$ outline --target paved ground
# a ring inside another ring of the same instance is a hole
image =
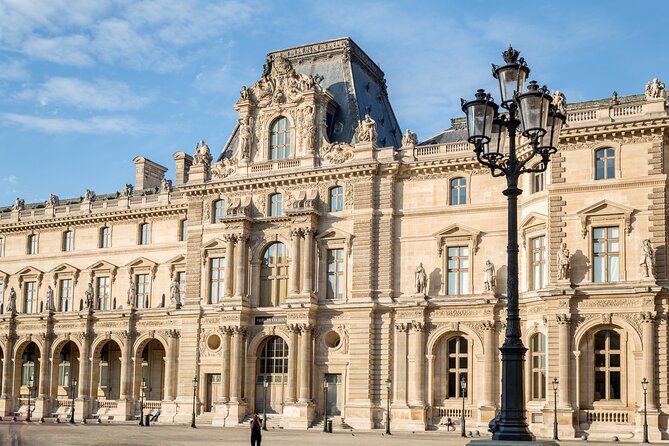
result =
[[[0,426],[0,446],[94,446],[99,445],[130,446],[235,445],[249,445],[249,432],[241,428],[220,428],[205,426],[194,429],[180,425],[152,426],[148,428],[131,425],[84,425],[23,423],[25,422],[10,423],[2,422]],[[337,432],[330,434],[314,431],[301,431],[269,430],[263,437],[262,446],[334,446],[338,445],[389,446],[428,446],[445,445],[462,446],[467,444],[470,439],[461,439],[457,434],[440,432],[398,433],[389,437],[379,432]],[[616,443],[571,441],[561,443],[561,445],[612,445]]]

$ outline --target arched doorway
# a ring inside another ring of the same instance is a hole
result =
[[[19,364],[15,371],[14,380],[14,390],[13,394],[18,396],[17,404],[18,410],[22,415],[27,414],[28,408],[28,396],[30,391],[31,411],[35,409],[34,396],[35,398],[41,377],[39,374],[41,358],[41,353],[37,344],[31,341],[24,344],[17,349],[15,364]]]
[[[445,422],[448,417],[454,420],[460,419],[462,415],[462,398],[465,397],[465,418],[470,419],[474,413],[472,396],[473,390],[472,369],[474,356],[472,351],[473,343],[469,337],[461,333],[450,333],[441,337],[434,347],[434,363],[432,381],[432,396],[433,418],[432,423],[436,425]],[[463,380],[466,384],[466,389],[462,385]]]
[[[286,390],[288,379],[288,345],[280,336],[269,336],[260,347],[260,353],[257,358],[256,371],[255,408],[256,412],[262,412],[264,402],[265,382],[267,382],[266,399],[266,412],[280,414],[283,412],[283,406],[286,395]]]
[[[141,388],[143,381],[146,386],[144,393],[145,409],[153,410],[160,408],[160,403],[164,397],[165,369],[164,371],[165,355],[165,349],[162,343],[156,339],[151,339],[142,347],[137,352],[135,368],[134,393],[135,400],[141,400]]]
[[[59,414],[63,414],[68,413],[73,404],[72,397],[72,391],[74,390],[74,397],[77,398],[78,386],[73,387],[75,379],[80,381],[79,372],[80,368],[80,354],[79,349],[75,343],[71,341],[66,341],[59,344],[53,351],[51,377],[51,386],[50,393],[54,398],[55,411]],[[78,385],[82,384],[79,381]]]
[[[97,399],[98,407],[116,407],[113,403],[120,398],[121,366],[121,349],[117,342],[113,340],[108,340],[97,348],[93,358],[91,396],[93,400]]]

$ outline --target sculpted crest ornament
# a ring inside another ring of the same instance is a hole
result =
[[[335,142],[331,143],[326,143],[322,146],[321,151],[322,158],[326,161],[332,164],[339,164],[343,163],[349,159],[353,157],[353,146],[347,143],[341,142]]]

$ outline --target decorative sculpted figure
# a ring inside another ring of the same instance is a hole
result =
[[[494,264],[489,260],[487,260],[483,271],[484,273],[484,286],[486,291],[494,291],[496,285],[495,270]]]
[[[656,78],[646,84],[645,93],[647,98],[651,99],[658,98],[663,98],[665,95],[665,84]]]
[[[95,197],[95,193],[91,190],[90,189],[86,189],[85,192],[83,199],[84,202],[88,202],[92,201]]]
[[[416,269],[415,274],[415,286],[417,294],[427,295],[427,275],[423,266],[422,261]]]
[[[643,241],[641,252],[640,264],[642,271],[643,277],[654,277],[654,269],[655,263],[654,250],[649,239]]]
[[[131,277],[127,294],[127,302],[128,308],[134,309],[135,305],[137,296],[137,293],[135,285]]]
[[[562,114],[566,114],[566,98],[564,94],[558,90],[555,90],[552,94],[552,103],[557,111]]]
[[[15,210],[19,211],[24,209],[25,207],[25,200],[17,197],[13,206],[12,209]]]
[[[193,165],[198,165],[203,164],[207,170],[209,168],[212,160],[212,156],[209,148],[205,141],[201,140],[196,146],[196,150],[195,154],[193,158]]]
[[[7,306],[4,313],[8,313],[12,316],[16,315],[16,293],[13,287],[10,290],[9,297],[9,301]]]
[[[90,310],[94,309],[94,291],[93,287],[92,282],[89,282],[87,288],[85,292],[86,304],[86,308]]]
[[[557,253],[558,275],[558,280],[568,280],[570,271],[570,253],[566,246],[566,243],[562,243],[561,248]]]
[[[417,134],[413,132],[408,129],[406,129],[406,131],[402,138],[402,146],[406,147],[418,145],[418,141]]]
[[[173,306],[178,309],[181,308],[180,296],[179,283],[174,276],[170,284],[169,295],[170,293],[170,301]]]
[[[132,196],[133,192],[133,186],[130,184],[126,184],[123,189],[121,193],[121,196],[124,197],[128,197]]]
[[[376,122],[367,114],[364,119],[360,124],[358,128],[357,142],[365,142],[376,143],[377,137]]]
[[[50,195],[47,201],[46,200],[46,205],[49,207],[53,207],[58,205],[59,203],[59,197],[53,194],[50,194]]]
[[[240,116],[239,121],[239,134],[240,138],[239,147],[240,154],[242,159],[248,161],[250,154],[252,133],[251,132],[251,127],[249,123],[250,118],[248,117],[244,118]]]
[[[161,182],[161,191],[165,193],[169,193],[173,191],[173,187],[172,182],[173,181],[163,178]]]
[[[46,300],[44,308],[44,312],[47,313],[54,311],[55,311],[54,300],[54,293],[52,288],[49,284],[46,295]]]
[[[246,86],[242,86],[242,88],[240,92],[240,100],[244,101],[248,100],[249,96],[249,94],[248,90]]]

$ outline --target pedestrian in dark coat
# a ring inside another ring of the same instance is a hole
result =
[[[251,446],[261,446],[262,433],[261,435],[262,422],[258,415],[259,414],[254,414],[254,416],[250,423],[251,433]]]

